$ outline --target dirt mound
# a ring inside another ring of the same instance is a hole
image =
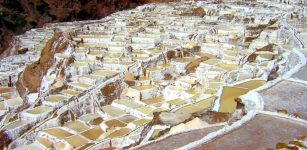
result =
[[[37,61],[26,67],[22,74],[20,74],[18,80],[16,84],[17,89],[21,97],[25,96],[26,92],[30,93],[34,93],[37,92],[41,84],[41,81],[43,77],[47,72],[48,69],[53,65],[54,59],[54,54],[57,53],[61,52],[67,48],[68,44],[67,42],[63,41],[63,39],[60,40],[62,41],[59,41],[63,34],[59,32],[54,35],[46,44],[41,53],[40,59]],[[60,44],[55,45],[56,42],[59,42]]]
[[[7,134],[5,132],[1,131],[0,134],[0,149],[5,149],[5,147],[7,147],[10,142],[11,142],[11,140]]]
[[[105,86],[101,89],[101,92],[105,99],[105,104],[111,104],[113,100],[114,100],[120,97],[121,93],[123,89],[121,86],[121,80],[117,80],[117,81],[110,83]]]
[[[202,7],[198,7],[193,9],[192,10],[191,12],[187,12],[180,14],[183,16],[193,16],[204,17],[206,13],[204,9]]]
[[[195,70],[199,65],[200,63],[209,59],[209,57],[204,56],[200,58],[199,58],[194,61],[190,62],[186,67],[185,69],[187,70],[187,73],[191,73],[195,72]]]

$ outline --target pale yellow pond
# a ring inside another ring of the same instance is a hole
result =
[[[25,120],[19,120],[12,122],[2,128],[5,130],[11,130],[25,125],[29,123],[29,121]]]
[[[102,108],[104,112],[113,117],[121,116],[122,115],[126,113],[122,110],[116,107],[110,105],[106,105],[108,106],[105,106]]]
[[[44,132],[55,137],[59,139],[63,139],[72,135],[73,135],[73,134],[69,132],[59,128],[50,128],[52,129],[47,129],[42,132]]]
[[[108,135],[107,138],[113,138],[122,137],[128,134],[129,132],[130,134],[131,129],[127,128],[122,128],[120,129],[115,131]]]
[[[236,85],[234,86],[250,89],[248,90],[253,90],[259,87],[264,85],[265,83],[266,85],[266,81],[264,80],[251,80],[246,82],[244,82]]]
[[[28,110],[27,113],[32,114],[40,114],[51,111],[55,108],[51,107],[43,106],[39,106],[31,110]]]
[[[249,90],[247,88],[233,87],[228,86],[224,86],[223,89],[220,101],[220,105],[219,112],[230,113],[234,113],[236,109],[237,103],[235,100],[237,98],[242,95],[246,94]]]
[[[87,140],[82,137],[78,135],[75,135],[71,136],[67,138],[64,139],[65,141],[69,143],[72,147],[73,148],[78,148],[88,143],[88,140]]]
[[[81,135],[91,140],[95,140],[99,138],[104,132],[100,127],[94,127],[94,128],[87,130],[81,133]]]
[[[64,125],[64,126],[73,130],[77,132],[81,132],[86,130],[90,128],[89,127],[83,123],[79,121],[68,121],[70,122],[66,122]]]

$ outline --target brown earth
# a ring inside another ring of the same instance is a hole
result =
[[[273,52],[275,45],[276,44],[269,44],[261,48],[255,50],[260,51],[266,51]]]
[[[167,60],[170,60],[176,58],[176,52],[174,51],[169,51],[165,54],[167,55]]]
[[[202,57],[197,59],[191,62],[187,65],[185,69],[186,69],[187,73],[191,73],[195,72],[195,70],[199,65],[200,63],[209,59],[209,57],[204,56]]]
[[[8,146],[11,141],[11,140],[7,134],[3,131],[0,131],[0,149],[3,149]]]
[[[244,149],[263,150],[267,148],[275,148],[276,143],[281,142],[287,142],[297,137],[307,134],[307,125],[305,124],[278,117],[262,114],[257,114],[255,118],[245,124],[241,127],[223,136],[219,137],[212,141],[202,145],[197,149],[206,150],[213,150],[222,149],[233,150]]]
[[[224,126],[217,126],[215,127],[211,127],[200,129],[195,130],[187,132],[177,134],[169,136],[167,138],[159,140],[156,142],[152,142],[148,144],[137,148],[137,149],[142,150],[150,150],[154,149],[165,150],[172,150],[183,146],[200,139],[210,133],[218,130],[222,128]]]
[[[306,102],[307,95],[306,90],[307,92],[307,87],[305,84],[296,82],[288,81],[281,81],[281,82],[274,86],[268,89],[261,92],[260,93],[260,94],[263,98],[265,104],[264,109],[270,111],[277,112],[277,110],[286,110],[291,114],[297,114],[303,119],[307,120],[307,113],[306,109],[307,105],[307,100]]]
[[[46,44],[41,53],[40,59],[32,64],[27,66],[23,72],[19,77],[16,83],[16,86],[19,93],[22,98],[26,93],[26,92],[33,93],[37,92],[39,87],[40,87],[42,77],[46,74],[48,69],[53,65],[54,58],[54,54],[57,53],[61,52],[66,49],[66,48],[68,44],[69,43],[61,41],[60,44],[59,44],[54,47],[54,43],[60,39],[62,35],[62,33],[56,33]]]
[[[117,81],[108,84],[101,89],[101,92],[105,99],[105,103],[103,104],[107,105],[111,104],[113,100],[120,98],[121,93],[123,90],[121,86],[121,80],[115,80]]]

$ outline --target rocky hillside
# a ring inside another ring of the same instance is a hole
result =
[[[140,5],[153,2],[165,2],[170,0],[115,0],[0,0],[0,53],[2,58],[8,54],[4,51],[9,45],[10,41],[14,35],[22,34],[24,32],[29,29],[43,26],[45,23],[56,22],[60,22],[80,20],[98,19],[110,14],[116,11],[133,8]]]

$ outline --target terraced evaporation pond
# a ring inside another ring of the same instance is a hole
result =
[[[71,95],[72,96],[76,96],[80,94],[80,92],[73,90],[67,89],[69,90],[62,90],[61,93],[64,94]]]
[[[240,96],[245,94],[251,90],[253,90],[267,83],[263,80],[250,80],[236,85],[232,87],[230,86],[224,86],[220,101],[220,105],[219,112],[233,113],[236,110],[237,102],[234,100]]]
[[[264,80],[251,80],[246,82],[245,82],[235,85],[238,87],[247,88],[249,90],[253,90],[259,87],[264,85],[265,83],[266,85],[266,81]]]
[[[86,123],[87,123],[92,120],[96,118],[101,117],[101,115],[97,114],[86,114],[81,116],[77,119],[82,121]]]
[[[120,116],[125,114],[126,113],[122,110],[118,108],[114,107],[110,105],[106,105],[108,106],[105,106],[102,108],[104,112],[113,117],[115,117]]]
[[[88,63],[86,62],[73,62],[75,63],[71,64],[71,67],[81,67],[88,66]]]
[[[167,103],[168,103],[172,105],[179,106],[181,106],[187,103],[187,102],[179,98],[178,98],[176,99],[175,99],[167,101]]]
[[[73,134],[69,132],[59,128],[54,128],[50,129],[47,129],[42,132],[44,132],[57,138],[58,139],[63,139],[67,137],[72,136]]]
[[[52,95],[48,96],[45,100],[46,101],[55,103],[59,102],[63,102],[63,101],[67,100],[67,97],[60,95]]]
[[[97,70],[95,71],[91,74],[95,75],[108,78],[108,77],[112,77],[118,74],[118,72],[109,70]]]
[[[42,137],[36,137],[36,140],[41,144],[47,148],[52,148],[53,143],[47,139]]]
[[[94,128],[87,130],[81,133],[81,135],[91,140],[95,140],[99,138],[103,133],[104,135],[104,131],[99,127],[94,127]]]
[[[16,128],[21,127],[28,124],[30,122],[26,120],[18,120],[13,122],[12,122],[6,126],[3,127],[4,130],[11,130]]]
[[[135,89],[139,91],[141,91],[151,89],[155,86],[149,85],[145,85],[143,86],[132,86],[131,88]]]
[[[75,136],[71,136],[67,138],[65,138],[65,142],[66,140],[72,147],[73,148],[78,148],[88,143],[89,141],[78,135],[73,135]]]
[[[219,112],[230,113],[234,113],[236,109],[237,103],[235,100],[237,98],[242,95],[246,94],[249,90],[246,88],[236,87],[224,86],[223,89],[222,94],[220,100],[220,105]]]
[[[27,113],[32,114],[41,114],[52,111],[53,109],[53,107],[43,106],[39,106],[31,110],[28,110]]]
[[[133,109],[134,109],[144,106],[131,100],[123,99],[118,99],[120,100],[116,100],[112,102],[115,103],[123,105]]]
[[[203,100],[201,100],[193,104],[191,104],[184,106],[181,108],[177,110],[176,109],[176,113],[181,114],[190,114],[201,111],[207,108],[211,107],[215,99],[215,97],[211,97]]]
[[[143,126],[143,125],[148,123],[152,120],[143,118],[141,119],[139,119],[132,122],[134,125],[139,126]]]
[[[105,123],[109,128],[118,127],[125,127],[127,124],[123,122],[116,119],[110,119],[112,120],[105,121]]]
[[[228,71],[231,71],[236,70],[240,67],[238,65],[234,64],[220,63],[215,66],[217,66]]]
[[[122,128],[120,129],[115,131],[108,135],[107,138],[115,138],[124,136],[128,134],[128,133],[132,130],[128,128]]]
[[[89,129],[89,127],[83,123],[79,121],[72,121],[65,123],[64,126],[73,130],[77,132],[81,132]]]
[[[79,87],[83,89],[88,89],[92,86],[90,85],[85,83],[79,82],[73,82],[75,83],[70,83],[72,86]]]

